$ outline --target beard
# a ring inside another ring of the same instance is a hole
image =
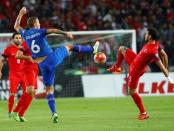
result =
[[[18,41],[14,41],[14,44],[18,46],[22,43]]]

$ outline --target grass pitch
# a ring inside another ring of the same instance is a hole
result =
[[[7,101],[0,101],[0,131],[170,131],[174,130],[174,96],[165,96],[163,97],[143,97],[144,103],[150,115],[150,119],[144,121],[140,121],[136,119],[137,115],[138,115],[138,111],[133,101],[130,97],[120,98],[96,98],[98,99],[90,98],[91,99],[83,98],[64,98],[56,99],[56,105],[59,112],[59,123],[52,123],[50,117],[50,113],[47,104],[47,100],[34,100],[31,105],[25,116],[28,121],[23,123],[17,122],[12,119],[7,117]]]

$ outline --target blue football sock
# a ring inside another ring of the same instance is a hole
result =
[[[93,48],[90,46],[76,45],[73,46],[73,51],[76,52],[90,53],[94,52],[93,51]]]
[[[47,98],[46,96],[48,103],[49,107],[52,113],[52,114],[56,112],[55,103],[55,101],[54,94],[47,94]]]

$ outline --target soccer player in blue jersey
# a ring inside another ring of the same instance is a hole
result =
[[[57,123],[58,121],[58,115],[55,106],[54,89],[53,87],[55,75],[55,67],[59,64],[63,62],[64,58],[68,56],[70,51],[81,52],[97,53],[99,42],[98,43],[97,41],[93,47],[89,46],[75,45],[71,45],[63,46],[58,48],[54,51],[49,47],[48,42],[46,35],[53,33],[65,35],[66,37],[73,38],[72,34],[62,31],[58,29],[50,29],[40,28],[39,18],[35,17],[31,17],[27,19],[27,25],[28,29],[27,30],[20,27],[20,23],[23,15],[25,15],[27,12],[25,7],[23,7],[20,11],[15,23],[14,27],[16,31],[20,33],[24,40],[26,41],[27,45],[32,53],[32,56],[33,60],[37,62],[41,71],[43,77],[43,81],[45,85],[47,94],[46,99],[47,97],[49,107],[51,111],[53,123]]]

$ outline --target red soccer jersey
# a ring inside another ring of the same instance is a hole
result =
[[[144,46],[141,50],[137,55],[133,61],[131,65],[132,67],[137,69],[138,70],[143,70],[147,65],[153,61],[159,61],[160,59],[158,55],[158,50],[160,47],[160,46],[159,42],[155,41],[155,42],[148,43],[144,45]]]
[[[4,50],[3,54],[2,55],[8,59],[9,71],[9,77],[14,76],[20,77],[23,76],[23,67],[24,61],[19,59],[15,59],[17,58],[15,56],[19,48],[15,45],[13,44],[9,44],[9,46],[7,46]]]
[[[30,68],[38,70],[38,64],[37,63],[33,63],[28,60],[25,60],[24,63],[24,68],[28,68],[27,69],[29,68],[32,69]],[[32,55],[26,43],[27,42],[23,42],[21,45],[23,53],[25,54],[23,55],[31,56]]]

